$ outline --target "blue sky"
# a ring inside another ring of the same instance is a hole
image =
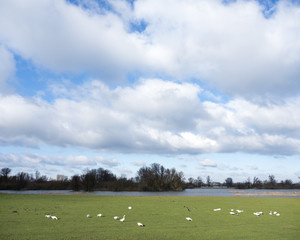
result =
[[[272,173],[277,180],[290,179],[298,183],[300,175],[300,66],[300,8],[299,1],[280,0],[276,1],[241,0],[237,1],[207,0],[182,1],[178,0],[138,0],[134,1],[116,0],[72,0],[17,1],[5,0],[0,3],[0,167],[11,167],[14,174],[22,170],[33,174],[36,170],[55,179],[57,174],[71,175],[81,174],[84,169],[102,167],[110,170],[118,176],[134,177],[139,168],[155,162],[184,172],[186,178],[199,176],[205,180],[208,175],[215,181],[223,182],[229,176],[236,182],[257,177],[264,181]]]

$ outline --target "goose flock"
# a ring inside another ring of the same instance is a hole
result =
[[[236,209],[238,210],[231,209],[229,213],[231,215],[235,215],[239,216],[239,214],[245,212],[242,210]],[[263,211],[260,211],[252,213],[256,216],[260,216],[264,215],[264,212]],[[279,213],[275,211],[273,212],[274,211],[270,211],[269,214],[270,215],[280,216],[280,213]],[[213,211],[221,211],[221,208],[215,208],[217,209],[213,209]]]
[[[119,220],[121,222],[125,222],[125,219],[126,215],[122,215],[124,216],[120,219],[118,216],[114,216],[113,219],[115,220]],[[59,219],[55,216],[49,215],[51,214],[46,214],[45,217],[51,219],[57,220]],[[144,227],[145,225],[143,223],[139,222],[137,222],[137,225],[140,227]],[[100,213],[95,216],[99,217],[102,217],[103,215],[104,214]],[[91,218],[93,217],[89,214],[87,214],[86,216],[87,218]],[[129,206],[128,209],[131,210],[132,208],[132,206]]]
[[[229,212],[230,215],[240,216],[238,215],[244,212],[244,210],[236,209],[237,210],[231,209]],[[121,222],[125,222],[126,216],[127,215],[123,215],[122,219],[121,217],[121,220],[119,216],[114,216],[113,218],[114,220],[118,220]],[[44,216],[49,219],[58,220],[58,218],[49,214],[48,214]],[[269,215],[280,216],[280,215],[281,214],[276,211],[271,211],[270,210]],[[256,216],[260,216],[264,215],[264,212],[260,211],[252,213]],[[146,226],[142,223],[140,222],[137,222],[138,227],[142,227]],[[216,212],[223,210],[220,208],[216,208],[212,210]],[[193,221],[191,217],[186,217],[185,219],[188,221]],[[100,213],[95,216],[99,217],[102,217],[103,215],[104,214]],[[86,215],[87,219],[93,217],[89,214]],[[188,207],[184,206],[185,207],[190,213],[190,209]],[[133,208],[130,206],[127,208],[130,210]]]

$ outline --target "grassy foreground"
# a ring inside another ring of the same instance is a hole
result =
[[[228,197],[143,197],[119,196],[71,195],[34,195],[0,194],[0,239],[93,239],[203,239],[207,240],[216,239],[220,240],[249,239],[265,240],[263,239],[284,239],[295,240],[300,238],[300,198],[266,198],[260,197],[256,198]],[[238,216],[229,215],[230,209],[240,209],[245,211]],[[116,215],[120,217],[126,214],[126,219],[123,223],[112,218]],[[45,213],[57,216],[60,220],[45,219]],[[276,211],[280,213],[280,217],[268,215],[269,211]],[[264,215],[258,217],[252,214],[257,211],[264,211]],[[142,222],[146,227],[138,227],[136,222]],[[103,213],[103,218],[96,217],[97,213]],[[188,222],[185,217],[191,217],[194,221]],[[213,208],[223,208],[218,212],[214,212]],[[87,214],[91,214],[92,218],[86,218]],[[132,210],[128,210],[128,206],[132,206]],[[190,208],[189,212],[184,206]]]

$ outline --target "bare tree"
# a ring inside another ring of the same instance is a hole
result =
[[[256,188],[261,188],[262,186],[262,182],[259,178],[255,176],[253,179],[253,187]]]
[[[6,180],[8,179],[8,175],[10,174],[11,170],[10,168],[2,168],[1,171],[1,173],[0,173],[2,177]]]
[[[276,186],[276,182],[275,177],[274,175],[269,175],[269,179],[268,183],[271,187],[275,187]]]

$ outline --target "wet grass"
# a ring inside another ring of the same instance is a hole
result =
[[[0,194],[0,239],[113,239],[204,239],[208,240],[215,239],[257,239],[261,240],[266,239],[299,239],[300,233],[300,198],[267,198],[215,197],[148,197],[114,196],[76,195],[36,195]],[[228,214],[231,209],[241,209],[245,211],[238,216]],[[112,219],[116,215],[120,217],[126,215],[125,223]],[[45,214],[49,214],[57,216],[59,220],[46,219]],[[276,211],[280,213],[280,217],[268,215],[269,211]],[[257,211],[262,211],[266,213],[259,217],[252,214]],[[136,222],[142,222],[146,227],[138,227]],[[213,209],[221,207],[222,211],[214,212]],[[103,218],[96,217],[97,213],[103,213]],[[185,217],[191,217],[194,221],[188,222]],[[87,214],[91,214],[92,218],[86,218]],[[132,210],[128,210],[128,206],[132,206]],[[189,211],[184,206],[189,207]]]

